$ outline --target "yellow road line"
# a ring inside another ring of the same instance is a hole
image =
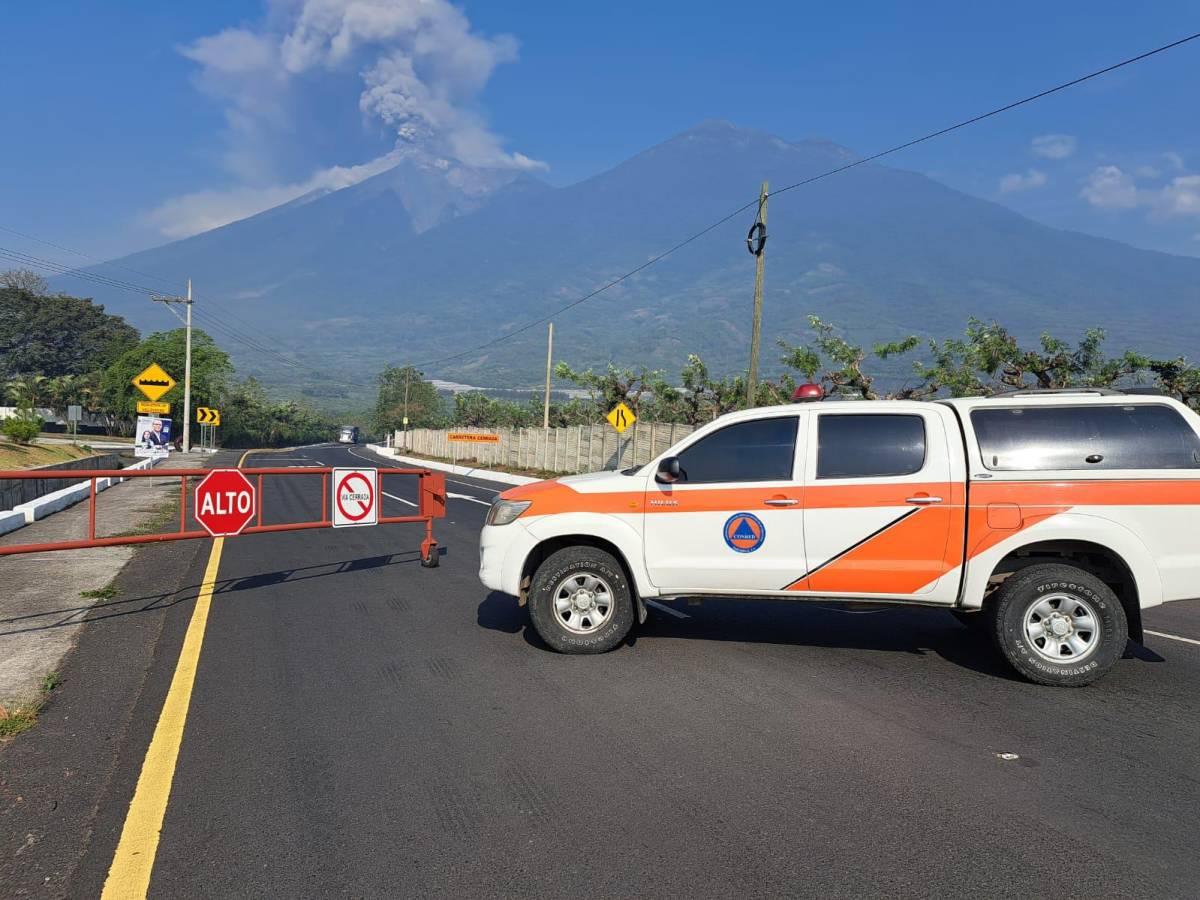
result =
[[[147,894],[184,731],[225,538],[215,538],[191,619],[186,632],[178,661],[163,707],[147,752],[102,894],[102,900],[142,900]],[[246,451],[238,463],[239,469],[252,451]]]

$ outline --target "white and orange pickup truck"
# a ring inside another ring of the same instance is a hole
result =
[[[1170,398],[1096,390],[1069,390],[938,401],[812,402],[737,412],[715,419],[642,468],[565,477],[509,489],[492,506],[482,532],[480,575],[483,585],[526,602],[534,628],[550,647],[566,653],[596,653],[614,648],[646,613],[644,598],[722,596],[911,605],[952,610],[966,623],[987,624],[1002,654],[1022,676],[1042,684],[1079,687],[1100,677],[1123,655],[1128,637],[1141,641],[1141,610],[1164,602],[1200,596],[1200,416]]]

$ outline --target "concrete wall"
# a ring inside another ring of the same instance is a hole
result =
[[[560,473],[578,473],[642,465],[657,457],[696,428],[685,424],[644,422],[639,420],[621,436],[607,424],[575,426],[563,428],[459,428],[447,430],[413,429],[408,432],[408,449],[414,452],[454,461],[472,460],[481,467],[500,465],[511,468]],[[499,435],[499,443],[451,442],[448,437],[449,432],[473,432]],[[393,437],[393,446],[402,453],[405,446],[405,434],[399,430]]]
[[[0,479],[0,511],[10,510],[19,505],[30,502],[46,495],[80,483],[77,479]],[[47,470],[82,470],[115,469],[122,467],[120,454],[111,453],[51,465],[39,468]]]

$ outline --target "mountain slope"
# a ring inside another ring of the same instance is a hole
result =
[[[120,262],[151,273],[194,277],[200,297],[240,298],[236,311],[318,370],[364,380],[388,362],[428,363],[429,373],[454,380],[512,386],[534,384],[543,359],[541,326],[480,353],[447,362],[437,360],[501,336],[586,294],[752,199],[764,177],[776,189],[853,160],[853,153],[827,141],[789,141],[713,121],[679,135],[585,182],[555,190],[526,177],[438,206],[436,173],[389,172],[345,190],[293,204]],[[1200,350],[1200,326],[1192,313],[1200,300],[1200,260],[1166,255],[1040,225],[998,205],[966,195],[917,174],[875,165],[866,165],[772,198],[767,252],[764,335],[801,341],[809,312],[833,320],[865,342],[914,332],[941,337],[960,332],[967,316],[995,318],[1025,337],[1049,330],[1071,334],[1095,324],[1109,329],[1113,348],[1126,343],[1157,354]],[[556,320],[556,355],[580,366],[618,360],[676,370],[688,352],[700,352],[718,372],[742,367],[748,342],[753,261],[742,239],[754,215],[751,210]],[[239,368],[294,384],[305,379],[232,348]],[[104,295],[104,301],[145,328],[148,312],[133,312],[123,297]],[[413,178],[426,195],[402,187]]]

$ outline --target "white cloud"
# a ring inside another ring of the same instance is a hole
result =
[[[1167,151],[1162,154],[1163,158],[1174,171],[1184,171],[1186,168],[1185,162],[1182,156],[1174,151]]]
[[[1085,180],[1080,196],[1093,206],[1104,209],[1131,209],[1139,204],[1139,191],[1132,178],[1116,166],[1109,165],[1096,168]]]
[[[1098,208],[1117,210],[1145,208],[1152,220],[1162,220],[1174,217],[1200,216],[1200,175],[1190,174],[1176,176],[1166,183],[1155,187],[1138,186],[1133,177],[1116,166],[1098,166],[1085,180],[1080,196]]]
[[[1047,175],[1042,171],[1031,169],[1025,174],[1015,173],[1008,174],[1002,177],[998,186],[999,193],[1003,194],[1030,190],[1044,186],[1048,181]]]
[[[1158,192],[1156,207],[1161,214],[1169,216],[1178,215],[1200,215],[1200,175],[1188,175],[1175,178]]]
[[[1047,134],[1033,138],[1031,144],[1031,152],[1036,156],[1049,159],[1064,159],[1073,155],[1077,147],[1077,140],[1074,136],[1062,134]]]
[[[226,121],[224,165],[237,181],[233,188],[198,191],[168,200],[148,216],[170,237],[197,233],[316,189],[348,186],[411,154],[429,162],[446,158],[472,167],[527,170],[544,169],[546,164],[504,148],[501,138],[490,129],[477,102],[497,66],[517,59],[517,42],[508,34],[490,38],[473,31],[467,17],[448,0],[267,0],[267,12],[261,24],[228,29],[198,39],[178,51],[201,66],[195,78],[198,88],[222,105]],[[298,125],[312,96],[329,94],[323,81],[358,79],[357,105],[365,121],[394,135],[394,151],[361,166],[321,168],[304,178],[283,178],[281,159],[295,160]]]

